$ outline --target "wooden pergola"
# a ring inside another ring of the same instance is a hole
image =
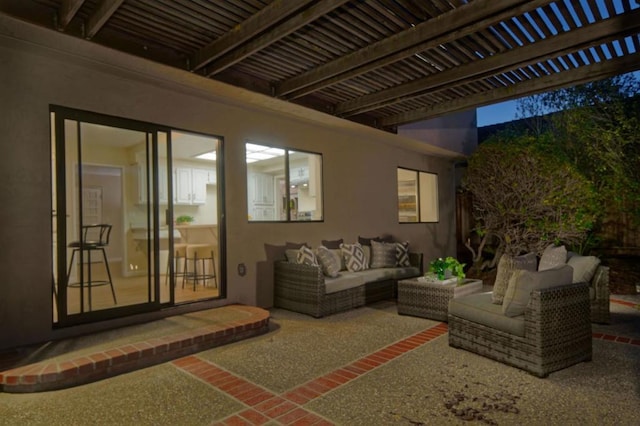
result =
[[[636,0],[341,0],[6,0],[0,3],[0,12],[120,50],[244,88],[393,132],[399,125],[424,120],[524,96],[596,80],[640,69],[640,6]]]

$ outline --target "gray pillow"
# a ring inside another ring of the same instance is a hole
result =
[[[321,242],[322,246],[323,246],[329,249],[339,249],[341,244],[344,242],[342,238],[341,239],[335,240],[322,240]]]
[[[503,302],[504,296],[507,290],[511,276],[515,270],[519,269],[532,271],[536,270],[537,259],[535,253],[527,253],[527,254],[515,257],[513,257],[506,255],[502,255],[498,263],[496,277],[492,293],[492,303],[497,304],[502,304]]]
[[[557,247],[551,244],[545,248],[541,257],[539,267],[538,265],[538,270],[541,271],[565,264],[566,264],[567,260],[567,251],[565,246],[559,246]]]
[[[372,240],[371,243],[371,268],[387,268],[396,266],[396,243],[385,243],[377,242]]]
[[[573,283],[584,282],[590,283],[601,261],[595,256],[590,256],[572,255],[566,263],[573,268]]]
[[[573,271],[571,267],[565,264],[541,271],[534,271],[516,270],[510,279],[509,283],[502,306],[502,313],[509,317],[513,317],[524,314],[526,307],[529,303],[530,295],[533,290],[543,289],[572,283]]]
[[[339,256],[335,253],[327,248],[328,247],[320,246],[316,250],[316,257],[321,267],[324,274],[325,275],[333,278],[338,276],[340,270],[341,264]]]

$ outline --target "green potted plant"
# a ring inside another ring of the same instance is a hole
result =
[[[190,224],[194,221],[194,217],[193,216],[185,215],[181,215],[176,218],[176,224],[179,225],[186,225]]]
[[[464,268],[466,264],[460,262],[453,257],[450,256],[445,258],[440,257],[430,262],[428,273],[436,276],[438,280],[443,280],[451,276],[457,277],[459,282],[465,278]]]

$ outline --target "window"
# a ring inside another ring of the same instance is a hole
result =
[[[401,168],[398,168],[397,172],[398,184],[398,215],[400,223],[425,222],[438,222],[439,218],[438,193],[438,183],[436,174]]]
[[[246,143],[248,221],[323,221],[322,193],[322,156],[318,154],[278,148],[252,143]]]

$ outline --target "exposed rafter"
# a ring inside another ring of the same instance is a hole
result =
[[[335,110],[335,114],[345,116],[353,115],[386,106],[403,101],[427,92],[463,84],[493,75],[540,62],[575,51],[598,45],[629,35],[637,33],[640,29],[640,8],[629,14],[608,19],[548,38],[536,43],[513,49],[503,53],[457,67],[451,70],[433,75],[399,86],[338,104]]]
[[[307,24],[323,16],[338,7],[347,2],[349,0],[324,0],[313,5],[303,13],[299,13],[284,21],[279,24],[265,33],[232,50],[223,56],[207,65],[205,69],[205,74],[209,77],[220,72],[250,55],[268,46],[278,40],[288,35]]]
[[[276,96],[291,99],[299,97],[343,79],[349,78],[354,75],[345,75],[346,72],[355,70],[358,75],[385,64],[379,62],[371,67],[364,68],[366,65],[393,55],[392,61],[396,61],[405,57],[410,56],[442,42],[437,38],[456,32],[458,37],[490,25],[506,18],[513,13],[513,8],[527,2],[520,0],[503,0],[499,2],[491,0],[475,0],[475,1],[442,14],[402,32],[394,35],[350,54],[346,55],[284,82],[276,88]],[[530,1],[525,10],[530,10],[537,7],[533,4],[544,4],[550,1]],[[332,76],[337,78],[327,82]],[[476,27],[469,29],[474,23]]]
[[[482,92],[474,95],[456,99],[448,102],[440,103],[432,107],[426,107],[407,112],[386,117],[379,121],[379,125],[383,127],[391,127],[422,120],[435,118],[454,113],[468,110],[474,108],[515,99],[544,92],[587,83],[612,76],[640,70],[640,52],[635,54],[581,67],[577,69],[548,75],[509,86]]]
[[[192,70],[198,70],[226,53],[246,42],[258,34],[280,23],[291,15],[309,4],[313,0],[298,0],[294,1],[286,0],[274,0],[273,2],[221,37],[204,47],[194,54],[191,60],[192,64]]]
[[[93,38],[102,27],[116,11],[125,0],[102,0],[93,14],[87,20],[85,28],[85,37],[89,39]]]
[[[64,30],[76,14],[77,12],[83,4],[85,0],[63,0],[59,10],[58,17],[58,27],[60,30]]]
[[[609,63],[622,64],[627,56],[637,60],[640,46],[640,3],[624,0],[621,7],[613,7],[611,1],[591,0],[227,0],[1,0],[0,12],[47,27],[57,29],[73,36],[93,38],[102,45],[259,93],[364,124],[393,131],[397,125],[525,95],[533,90],[543,91],[555,88],[557,79],[575,84],[580,82],[585,69],[596,70],[591,64],[603,64],[597,76],[603,78],[622,73],[627,69],[604,66]]]

